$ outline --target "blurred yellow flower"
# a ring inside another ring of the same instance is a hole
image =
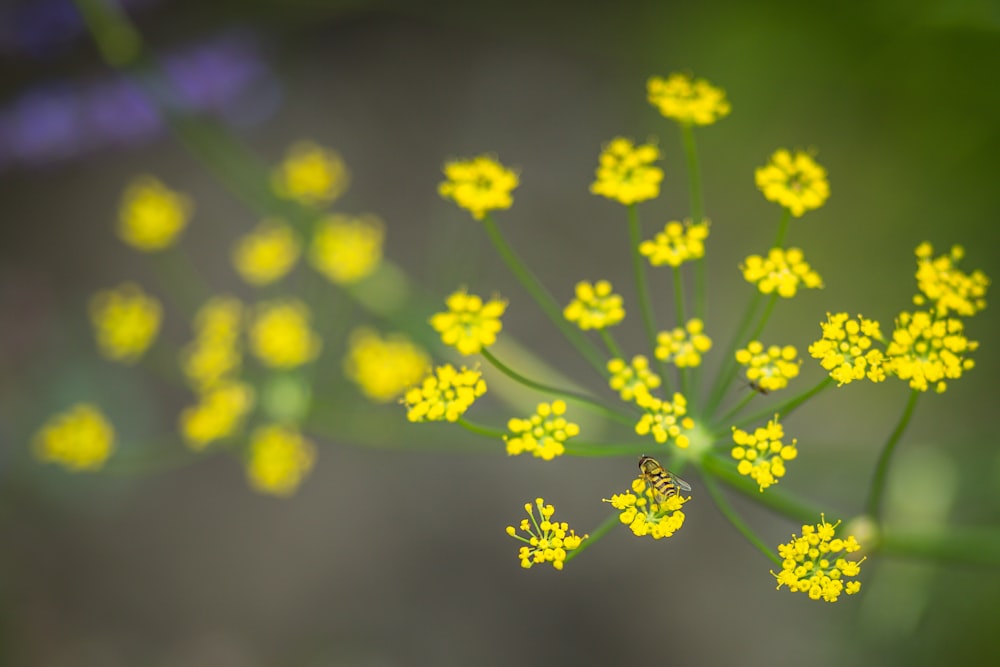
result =
[[[113,427],[97,406],[87,403],[81,403],[60,414],[53,416],[37,433],[33,442],[33,452],[40,461],[56,463],[74,472],[93,471],[101,468],[114,449],[115,433]]]
[[[452,200],[460,207],[469,211],[475,219],[481,220],[489,210],[509,209],[513,202],[511,193],[518,185],[518,176],[516,172],[505,167],[492,157],[487,155],[481,155],[468,160],[458,160],[447,162],[444,167],[445,181],[439,184],[438,191],[441,197]]]
[[[272,368],[293,368],[311,361],[318,355],[322,344],[320,337],[309,328],[311,314],[305,304],[297,300],[282,300],[261,303],[257,305],[250,324],[249,333],[250,349],[261,362]]]
[[[647,83],[648,101],[657,108],[664,117],[673,119],[682,124],[689,125],[709,125],[728,115],[731,108],[722,89],[714,87],[704,79],[694,79],[690,74],[674,73],[667,78],[651,77]]]
[[[179,416],[179,429],[187,445],[197,451],[202,450],[207,444],[234,434],[242,425],[244,418],[253,406],[254,398],[253,389],[248,385],[237,382],[224,382],[201,394],[199,403],[184,409]]]
[[[272,171],[272,185],[275,191],[280,197],[297,201],[305,205],[324,205],[332,203],[347,189],[350,179],[350,174],[344,161],[338,153],[324,148],[312,142],[304,141],[293,144],[288,151],[284,161]]]
[[[140,176],[133,180],[124,192],[119,211],[119,221],[118,232],[123,241],[141,251],[149,252],[163,249],[172,245],[187,225],[193,208],[191,200],[186,196],[171,190],[156,178],[149,176]]]
[[[705,250],[704,242],[709,233],[709,225],[707,220],[693,225],[689,219],[683,224],[677,221],[671,221],[666,224],[663,231],[656,234],[652,240],[645,240],[640,243],[639,250],[642,255],[647,257],[652,266],[668,265],[676,268],[686,261],[703,258]]]
[[[310,261],[313,267],[335,284],[344,285],[356,282],[366,277],[376,270],[381,262],[385,232],[383,222],[374,215],[365,215],[353,217],[342,215],[331,215],[320,221],[316,227],[310,250]]]
[[[272,424],[255,429],[250,438],[250,451],[246,469],[250,484],[257,491],[281,497],[286,497],[292,495],[312,469],[315,461],[316,453],[314,445],[296,429],[282,425]]]
[[[225,296],[216,296],[207,301],[196,314],[193,325],[196,338],[181,351],[180,359],[183,372],[193,387],[199,391],[204,391],[240,369],[242,361],[242,349],[240,341],[243,319],[243,305],[237,298]]]
[[[786,298],[794,297],[799,288],[823,288],[821,276],[804,260],[803,250],[796,248],[772,248],[766,257],[755,255],[748,256],[741,267],[744,277],[748,282],[756,284],[761,293],[766,294],[776,293],[780,296]]]
[[[128,364],[136,362],[155,340],[159,331],[162,315],[162,307],[156,299],[145,294],[139,286],[127,281],[114,289],[98,292],[90,299],[89,312],[99,351],[107,359]]]
[[[596,171],[596,180],[590,185],[590,192],[615,200],[625,205],[629,205],[657,197],[663,177],[663,170],[652,164],[660,158],[660,150],[652,143],[635,146],[631,140],[621,137],[616,137],[606,145],[599,158],[599,165]]]
[[[575,290],[575,298],[564,308],[563,315],[568,321],[576,323],[581,330],[600,330],[620,323],[625,318],[625,311],[621,295],[614,293],[610,281],[600,280],[594,284],[584,281],[577,283]]]
[[[281,220],[275,219],[265,219],[253,231],[239,239],[232,251],[232,260],[237,271],[247,283],[257,286],[265,285],[284,277],[291,269],[298,259],[301,245],[292,228]]]
[[[375,402],[384,403],[399,397],[406,389],[420,381],[430,369],[431,363],[427,353],[403,334],[393,333],[383,338],[374,330],[367,328],[357,328],[351,334],[348,341],[348,353],[344,360],[345,375],[358,386],[366,397]]]
[[[772,155],[768,164],[755,170],[755,178],[757,186],[768,200],[776,202],[790,211],[793,216],[800,217],[808,210],[816,209],[822,206],[830,194],[829,185],[825,169],[816,163],[808,153],[800,150],[792,154],[788,149],[779,149]]]
[[[451,294],[446,301],[448,311],[434,314],[429,321],[432,327],[440,334],[444,343],[454,348],[462,355],[476,354],[495,343],[498,334],[502,328],[501,318],[507,306],[507,302],[496,297],[486,302],[478,295],[469,295],[464,288]]]

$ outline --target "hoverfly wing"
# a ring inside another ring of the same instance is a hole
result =
[[[671,477],[673,481],[680,490],[686,492],[691,492],[692,490],[691,486],[687,482],[675,475],[671,473]]]

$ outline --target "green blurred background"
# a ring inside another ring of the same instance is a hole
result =
[[[253,494],[230,457],[142,476],[72,476],[23,460],[30,437],[47,416],[78,400],[96,400],[107,410],[125,443],[163,439],[189,396],[142,371],[104,363],[93,349],[84,306],[93,291],[132,278],[161,296],[151,264],[115,239],[113,227],[121,187],[136,173],[152,173],[195,199],[198,211],[183,245],[214,286],[240,291],[227,257],[231,242],[257,220],[174,139],[154,136],[135,145],[110,144],[0,163],[4,241],[0,245],[0,436],[3,446],[0,504],[0,660],[11,665],[352,665],[675,664],[878,665],[997,664],[1000,580],[996,571],[871,558],[865,565],[863,595],[828,606],[775,590],[768,563],[724,521],[705,494],[696,495],[683,531],[663,545],[616,531],[561,573],[518,568],[515,544],[502,533],[525,501],[542,494],[578,530],[589,530],[607,514],[600,502],[634,474],[633,460],[509,460],[498,446],[432,426],[406,425],[400,408],[370,409],[340,380],[329,409],[343,418],[343,441],[324,443],[317,467],[295,497],[283,502]],[[832,195],[826,207],[792,223],[789,242],[804,248],[827,287],[780,305],[764,337],[806,349],[828,311],[862,312],[888,325],[915,292],[913,247],[927,239],[941,252],[957,242],[967,246],[965,267],[1000,276],[996,155],[1000,152],[1000,4],[995,2],[753,3],[559,3],[191,2],[146,0],[128,5],[151,49],[165,51],[236,32],[251,37],[269,73],[265,89],[228,116],[237,134],[271,163],[296,139],[310,138],[341,151],[353,171],[353,185],[338,209],[376,212],[388,225],[387,254],[441,297],[459,285],[511,299],[503,329],[568,376],[585,382],[589,373],[509,275],[475,224],[435,195],[443,159],[491,151],[522,172],[513,209],[498,216],[511,241],[559,299],[568,299],[576,280],[609,278],[633,304],[624,211],[587,193],[601,144],[615,135],[660,138],[666,174],[662,198],[641,208],[647,231],[687,213],[687,184],[677,129],[645,102],[645,78],[686,69],[726,89],[734,112],[718,125],[698,131],[707,211],[711,218],[709,334],[723,344],[750,292],[735,267],[772,240],[779,212],[755,190],[752,173],[777,146],[814,148],[830,175]],[[943,394],[923,397],[890,480],[889,516],[900,525],[1000,525],[996,312],[992,307],[968,323],[969,336],[982,342],[975,369]],[[906,403],[906,386],[891,382],[832,390],[793,416],[785,428],[799,439],[800,456],[783,484],[851,514],[860,510],[876,453]],[[4,119],[32,87],[107,77],[94,48],[81,35],[39,52],[6,48],[0,82]],[[776,545],[801,527],[736,501],[767,541]],[[169,308],[165,334],[184,340],[189,324]],[[632,353],[643,349],[635,319],[620,338]],[[822,377],[808,360],[799,388]],[[7,10],[6,36],[24,29]]]

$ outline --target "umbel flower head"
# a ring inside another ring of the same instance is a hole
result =
[[[666,265],[677,267],[688,261],[703,258],[705,250],[704,243],[709,234],[709,224],[707,220],[699,223],[692,224],[690,220],[685,220],[684,224],[677,221],[671,221],[666,224],[663,231],[656,234],[652,240],[645,240],[639,246],[640,253],[648,259],[651,265],[656,266]]]
[[[685,515],[681,507],[691,498],[677,494],[665,497],[640,474],[632,483],[631,490],[620,494],[614,494],[611,499],[603,499],[619,511],[619,521],[628,526],[635,536],[649,536],[656,540],[670,537],[684,525]]]
[[[969,318],[986,307],[985,296],[990,280],[982,271],[977,270],[968,275],[958,268],[958,264],[964,256],[964,247],[957,245],[953,246],[948,254],[933,258],[933,246],[925,241],[915,249],[918,267],[916,275],[917,285],[920,292],[913,300],[916,305],[923,306],[930,302],[937,317],[947,317],[950,313]]]
[[[847,578],[859,576],[861,563],[865,560],[847,560],[846,555],[859,551],[861,546],[853,535],[843,539],[836,537],[836,530],[841,521],[832,524],[825,522],[825,516],[821,515],[821,523],[814,525],[802,525],[802,537],[793,536],[790,542],[778,546],[778,552],[783,561],[780,573],[770,572],[776,578],[778,590],[785,585],[790,591],[806,593],[811,599],[835,602],[844,591],[849,595],[857,593],[861,587],[861,581],[847,581]]]
[[[635,403],[645,411],[635,427],[635,432],[639,435],[652,435],[656,442],[662,444],[671,441],[679,448],[686,449],[690,443],[690,439],[687,433],[695,428],[695,423],[691,417],[687,416],[687,400],[681,393],[675,393],[671,402],[652,396],[648,391],[640,390],[635,394]]]
[[[855,319],[850,319],[847,313],[828,314],[826,323],[821,323],[822,331],[822,338],[814,342],[808,349],[811,356],[821,360],[821,364],[840,385],[867,378],[873,382],[882,382],[886,376],[884,365],[885,358],[883,352],[872,347],[874,341],[883,342],[879,324],[876,320],[867,319],[860,315]]]
[[[482,220],[490,210],[509,209],[513,202],[511,193],[518,185],[518,176],[516,172],[505,167],[490,155],[481,155],[468,160],[456,160],[447,162],[444,167],[445,181],[439,184],[438,192],[443,198],[451,199],[460,207],[469,211],[475,219]]]
[[[536,498],[535,503],[526,503],[524,507],[527,517],[521,520],[519,527],[522,534],[513,526],[507,526],[506,530],[507,534],[523,543],[518,554],[522,568],[529,569],[536,564],[550,563],[557,570],[562,570],[569,553],[579,548],[588,535],[579,536],[564,522],[553,522],[554,506],[546,503],[543,498]],[[536,507],[538,511],[538,518],[534,512]]]
[[[448,311],[435,314],[430,319],[431,326],[441,335],[442,341],[464,355],[476,354],[495,343],[497,335],[502,329],[501,317],[506,309],[507,302],[496,297],[485,303],[481,297],[468,294],[464,288],[450,295],[446,301]]]
[[[630,363],[626,363],[623,359],[610,359],[607,364],[607,369],[611,375],[609,379],[609,387],[618,392],[623,401],[632,401],[638,393],[648,393],[661,385],[661,378],[650,370],[648,358],[643,355],[635,355]]]
[[[89,306],[89,312],[99,351],[107,359],[128,364],[136,362],[156,339],[162,318],[162,308],[159,301],[145,294],[139,286],[127,281],[114,289],[99,292],[92,297]]]
[[[535,414],[526,419],[513,418],[508,421],[509,434],[504,436],[508,455],[517,455],[530,452],[534,456],[548,461],[564,453],[566,440],[579,434],[579,425],[565,420],[566,403],[560,399],[550,403],[540,403]]]
[[[267,285],[285,276],[293,267],[297,261],[301,250],[301,245],[293,229],[285,222],[273,218],[263,220],[257,227],[238,241],[233,248],[232,255],[233,264],[241,277],[248,283],[255,286]]]
[[[250,348],[254,355],[265,365],[274,368],[295,368],[315,359],[321,348],[321,338],[309,328],[311,314],[305,304],[297,300],[278,300],[258,304],[250,324],[249,335]]]
[[[656,358],[662,361],[675,364],[678,368],[690,368],[700,366],[702,359],[702,355],[711,349],[712,343],[711,339],[703,333],[704,326],[701,319],[693,318],[686,323],[684,327],[678,327],[670,331],[661,332],[657,335],[655,353]]]
[[[609,198],[625,205],[629,205],[657,197],[663,177],[663,170],[652,164],[660,158],[660,152],[656,145],[651,143],[635,146],[631,140],[623,137],[617,137],[608,143],[599,158],[599,165],[596,171],[596,180],[590,186],[591,193]]]
[[[704,79],[693,79],[692,75],[681,73],[673,73],[665,79],[658,77],[651,77],[647,83],[648,98],[650,103],[657,107],[663,116],[674,120],[683,125],[709,125],[728,115],[730,111],[730,105],[723,90],[712,86]]]
[[[242,363],[241,335],[243,323],[243,305],[237,298],[222,295],[210,298],[196,313],[193,325],[196,338],[181,351],[180,360],[182,369],[191,386],[198,391],[204,391],[238,372]]]
[[[926,391],[932,387],[939,393],[944,392],[947,386],[946,380],[960,378],[964,371],[972,369],[975,361],[965,355],[978,349],[978,342],[969,340],[964,334],[964,323],[958,318],[937,319],[929,312],[917,311],[912,313],[904,312],[899,315],[891,341],[886,349],[887,365],[890,372],[908,383],[911,388],[920,391]]]
[[[179,430],[187,445],[195,451],[201,451],[210,443],[230,436],[239,431],[247,415],[254,405],[254,392],[251,386],[244,383],[233,381],[226,381],[215,385],[200,393],[198,404],[183,409],[179,417]]]
[[[620,323],[625,318],[625,312],[621,295],[614,293],[611,283],[605,280],[601,280],[594,284],[584,281],[577,283],[575,290],[576,297],[564,308],[563,315],[568,321],[576,323],[581,330],[600,330]]]
[[[425,378],[420,385],[407,390],[402,401],[407,407],[407,419],[413,422],[436,421],[446,420],[454,422],[465,413],[477,398],[486,392],[487,387],[478,370],[470,370],[464,367],[457,371],[450,363],[437,368]]]
[[[315,460],[315,446],[293,427],[276,424],[272,424],[256,428],[250,438],[250,446],[249,459],[246,465],[247,477],[252,487],[259,491],[281,497],[287,497],[294,493],[313,467]]]
[[[64,413],[53,416],[36,434],[33,444],[33,452],[39,460],[58,464],[73,472],[94,471],[101,468],[114,450],[115,434],[113,427],[97,406],[89,403],[78,403]]]
[[[772,248],[766,258],[755,254],[747,257],[741,269],[746,280],[757,285],[759,291],[765,295],[775,293],[784,298],[793,298],[800,288],[823,288],[822,278],[804,260],[804,254],[800,248]]]
[[[119,212],[118,234],[124,242],[143,252],[151,252],[164,249],[174,244],[187,225],[193,208],[191,201],[187,196],[171,190],[156,178],[149,176],[141,176],[132,181],[123,194]]]
[[[380,266],[386,229],[380,218],[373,215],[363,215],[354,217],[343,215],[332,215],[324,218],[316,226],[309,257],[312,266],[334,284],[343,285],[354,284],[371,274]]]
[[[772,155],[768,164],[756,170],[755,177],[757,186],[768,200],[773,201],[785,208],[795,217],[801,217],[806,211],[820,208],[829,196],[830,191],[825,169],[816,163],[809,154],[800,150],[793,153],[786,149],[779,149]]]
[[[289,149],[283,162],[272,171],[272,187],[278,196],[310,206],[328,205],[341,196],[346,190],[350,181],[350,174],[343,159],[337,152],[326,149],[312,142],[303,141],[293,144]]]
[[[344,360],[344,374],[358,386],[366,397],[377,403],[385,403],[396,399],[409,387],[421,380],[431,367],[430,358],[424,350],[403,334],[396,332],[383,337],[372,329],[363,327],[354,330],[348,338],[348,353]]]
[[[737,470],[741,475],[749,476],[758,483],[761,493],[770,486],[777,483],[786,473],[785,462],[797,458],[796,439],[787,445],[784,441],[784,431],[776,414],[774,419],[769,421],[766,427],[758,427],[752,433],[733,427],[733,438],[734,446],[731,451],[731,455],[737,462]]]
[[[776,345],[771,345],[765,348],[761,342],[755,340],[748,343],[747,347],[736,351],[735,356],[736,362],[746,369],[746,379],[755,384],[759,391],[766,393],[787,387],[789,380],[798,376],[801,364],[796,348],[791,345],[780,346]]]

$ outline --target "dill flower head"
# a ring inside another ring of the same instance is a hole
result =
[[[326,149],[312,142],[303,141],[293,144],[289,149],[283,162],[273,170],[271,179],[274,192],[282,198],[293,200],[305,205],[326,205],[332,203],[344,193],[349,185],[350,175],[346,165],[342,158],[337,152]]]
[[[731,109],[723,90],[712,86],[704,79],[694,79],[691,75],[680,73],[672,73],[668,78],[652,77],[647,82],[648,99],[651,104],[656,107],[664,117],[672,119],[683,125],[709,125],[728,115]]]
[[[773,201],[790,211],[793,216],[800,217],[807,211],[821,207],[829,196],[829,185],[825,169],[816,163],[808,153],[798,150],[793,155],[788,149],[779,149],[772,155],[768,164],[757,169],[755,173],[756,185],[768,200]]]
[[[373,273],[381,265],[385,231],[383,223],[376,215],[351,216],[341,215],[331,215],[320,221],[316,226],[310,250],[310,261],[313,267],[335,284],[344,285],[355,283]]]
[[[766,294],[776,293],[781,297],[792,298],[800,288],[823,288],[822,278],[804,260],[804,254],[800,248],[772,248],[766,257],[755,255],[748,256],[741,267],[744,277],[748,282],[756,284],[761,293]]]
[[[630,363],[626,363],[623,359],[610,359],[607,364],[607,369],[611,375],[609,382],[611,389],[616,390],[624,401],[632,401],[639,392],[648,392],[659,387],[661,383],[661,378],[650,370],[648,358],[642,355],[635,355]]]
[[[704,326],[702,319],[694,318],[688,321],[684,327],[678,327],[670,331],[659,332],[656,341],[655,355],[657,359],[674,364],[679,368],[696,367],[701,364],[702,355],[708,351],[712,345],[711,339],[703,333]]]
[[[401,333],[392,333],[383,338],[374,330],[367,328],[358,328],[351,333],[348,340],[348,351],[344,361],[345,376],[357,385],[365,396],[374,402],[385,403],[397,398],[409,387],[421,380],[431,368],[430,359],[424,350]]]
[[[770,486],[777,483],[786,473],[785,462],[797,457],[796,439],[792,439],[790,444],[784,444],[784,431],[777,414],[765,427],[758,427],[752,433],[733,427],[733,440],[735,444],[731,451],[731,455],[737,462],[737,470],[741,475],[749,476],[758,483],[761,492]]]
[[[249,342],[251,351],[265,365],[274,368],[293,368],[314,360],[321,350],[321,338],[309,328],[310,313],[305,304],[296,299],[265,302],[258,304],[251,320],[249,331]]]
[[[468,210],[476,220],[482,220],[488,211],[511,208],[513,202],[511,193],[518,185],[518,176],[516,172],[503,166],[493,156],[481,155],[467,160],[457,160],[446,162],[443,169],[446,179],[439,184],[438,191],[441,197],[452,200],[461,208]]]
[[[761,341],[750,341],[747,347],[736,351],[735,356],[737,363],[744,367],[747,380],[755,384],[763,392],[775,391],[787,387],[789,380],[798,376],[801,364],[796,348],[791,345],[780,346],[776,345],[771,345],[765,348]]]
[[[576,550],[589,535],[578,536],[565,522],[553,522],[554,506],[550,504],[546,505],[544,499],[536,497],[535,504],[527,503],[523,506],[528,516],[520,521],[519,529],[524,535],[519,534],[515,526],[507,526],[505,533],[525,544],[520,548],[518,555],[522,568],[529,569],[536,564],[551,563],[554,569],[562,571],[569,552]],[[536,507],[538,511],[538,517],[534,512]]]
[[[957,245],[953,246],[949,254],[933,257],[933,246],[926,242],[919,245],[915,251],[918,266],[916,278],[920,293],[913,298],[914,304],[920,306],[930,303],[937,317],[946,317],[951,313],[969,318],[986,307],[985,295],[990,281],[986,275],[977,269],[971,274],[967,274],[958,268],[958,263],[964,256],[964,247]]]
[[[196,338],[181,350],[180,361],[182,370],[192,387],[199,391],[207,390],[225,378],[239,371],[242,363],[242,350],[240,339],[243,320],[243,305],[237,298],[225,296],[217,296],[208,300],[196,313],[193,325]]]
[[[254,391],[249,385],[238,382],[221,382],[200,394],[198,403],[182,410],[178,422],[179,430],[187,445],[195,451],[201,451],[211,442],[231,436],[241,428],[245,417],[254,405]]]
[[[246,465],[246,473],[251,486],[257,491],[281,497],[291,496],[311,470],[315,461],[315,446],[296,429],[288,426],[273,424],[260,427],[254,430],[250,438],[249,460]]]
[[[631,490],[621,494],[614,494],[611,499],[603,499],[619,512],[619,521],[628,526],[635,536],[649,536],[656,540],[670,537],[683,526],[685,515],[681,507],[691,498],[675,494],[665,499],[640,475],[632,483]]]
[[[40,461],[56,463],[73,472],[100,470],[114,449],[115,433],[113,427],[97,406],[87,403],[78,403],[68,410],[49,419],[35,436],[33,443],[33,453]]]
[[[792,536],[792,541],[778,546],[778,552],[783,561],[781,573],[770,572],[777,580],[777,590],[786,585],[789,591],[806,593],[811,599],[835,602],[843,592],[849,595],[857,593],[861,587],[861,581],[847,581],[847,577],[857,577],[860,572],[860,567],[865,558],[858,560],[847,560],[846,555],[859,551],[861,546],[853,535],[843,539],[836,536],[836,530],[841,521],[832,524],[825,522],[825,516],[821,515],[821,523],[814,525],[802,525],[802,537]]]
[[[821,323],[822,338],[811,344],[808,349],[811,356],[821,360],[821,365],[840,386],[856,380],[868,379],[873,382],[881,382],[886,378],[885,356],[881,350],[872,348],[873,342],[884,342],[879,323],[859,315],[856,320],[849,318],[848,313],[828,314],[826,323]]]
[[[502,329],[501,317],[506,309],[507,302],[496,297],[485,303],[480,296],[468,294],[464,288],[450,295],[446,301],[448,311],[435,314],[429,320],[430,324],[442,336],[442,341],[464,355],[476,354],[495,343],[497,335]]]
[[[655,440],[661,444],[671,441],[679,448],[684,449],[688,447],[690,442],[689,436],[685,433],[695,428],[695,423],[691,417],[687,416],[687,401],[681,393],[675,393],[672,401],[666,401],[653,396],[647,391],[641,390],[636,393],[635,401],[638,406],[643,409],[644,413],[635,427],[635,432],[639,435],[652,435]]]
[[[271,283],[283,277],[292,269],[299,257],[301,245],[292,228],[281,220],[275,219],[265,219],[252,231],[237,241],[232,251],[232,261],[237,271],[244,280],[251,285],[260,286]]]
[[[563,416],[566,410],[566,403],[560,399],[550,403],[539,403],[535,414],[526,419],[511,418],[508,423],[510,434],[504,436],[508,455],[517,455],[530,452],[536,457],[547,461],[561,455],[565,452],[564,444],[566,440],[579,434],[579,426],[566,420]]]
[[[661,156],[657,146],[651,143],[634,146],[631,140],[621,137],[617,137],[606,145],[599,158],[599,165],[596,171],[596,180],[590,185],[590,192],[629,205],[657,197],[663,176],[663,170],[652,164]]]
[[[598,330],[613,326],[621,322],[625,316],[622,297],[618,294],[613,293],[611,283],[605,280],[601,280],[594,284],[584,281],[577,283],[575,290],[576,297],[564,308],[563,315],[568,321],[576,323],[581,330]]]
[[[891,340],[886,349],[888,371],[907,382],[912,389],[927,391],[932,385],[939,394],[947,389],[946,379],[959,379],[964,372],[973,368],[975,362],[964,355],[978,349],[978,341],[969,341],[964,334],[963,321],[957,318],[937,318],[925,311],[900,312]]]
[[[188,224],[193,207],[190,198],[171,190],[156,178],[149,176],[140,176],[132,181],[123,194],[119,212],[118,234],[123,241],[141,251],[150,252],[164,249],[173,245]]]
[[[707,220],[694,224],[689,220],[685,220],[684,224],[677,221],[671,221],[666,224],[663,231],[656,234],[652,240],[643,240],[639,246],[639,250],[642,255],[647,257],[651,265],[655,266],[668,265],[676,268],[686,261],[703,258],[705,251],[704,241],[709,236],[709,224]]]
[[[136,362],[156,339],[162,319],[162,307],[156,299],[145,294],[139,286],[129,281],[111,290],[100,291],[91,298],[89,305],[89,313],[99,351],[105,358],[128,364]]]
[[[478,370],[470,370],[464,367],[457,371],[452,365],[446,364],[435,369],[424,378],[421,385],[411,388],[405,393],[402,401],[407,407],[407,419],[413,422],[436,421],[446,420],[454,422],[470,407],[477,398],[486,392],[487,387]]]

